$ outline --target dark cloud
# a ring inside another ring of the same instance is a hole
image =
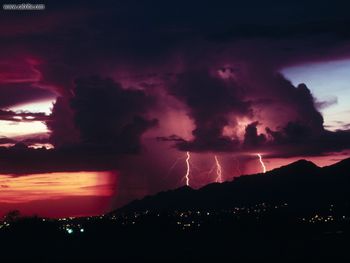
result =
[[[266,138],[264,134],[258,134],[257,126],[259,125],[259,122],[257,121],[246,126],[245,130],[244,139],[243,143],[244,147],[251,148],[257,148],[266,142]]]
[[[158,141],[169,142],[175,142],[186,143],[186,141],[182,138],[176,135],[172,135],[168,136],[159,136],[156,138]]]
[[[16,143],[16,139],[15,141],[14,139],[5,137],[1,137],[0,140],[0,144],[11,144]]]
[[[345,18],[334,20],[328,20],[323,17],[323,19],[319,17],[317,20],[311,21],[304,21],[296,20],[292,23],[270,24],[265,23],[259,24],[241,24],[232,25],[222,30],[218,30],[214,33],[210,35],[210,39],[218,41],[231,41],[238,37],[247,39],[252,38],[271,38],[275,39],[298,38],[302,38],[306,39],[311,36],[320,35],[327,35],[328,38],[333,37],[341,39],[346,39],[350,37],[349,33],[346,28],[347,28],[350,22],[349,18]]]
[[[316,133],[323,130],[323,121],[324,123],[323,117],[320,112],[316,109],[313,96],[312,95],[310,91],[305,84],[299,84],[295,90],[295,96],[290,98],[290,99],[295,100],[295,102],[298,112],[298,117],[306,122],[309,128],[315,133]]]
[[[188,108],[189,117],[193,119],[195,128],[192,132],[194,139],[187,141],[176,135],[158,138],[162,141],[174,141],[177,148],[182,151],[205,152],[219,152],[262,151],[269,152],[274,156],[285,156],[320,155],[328,152],[345,150],[349,147],[349,139],[347,130],[332,132],[325,130],[323,117],[317,108],[319,105],[305,84],[300,84],[296,87],[281,75],[265,68],[261,69],[254,65],[245,72],[246,76],[240,77],[239,72],[228,79],[223,79],[217,76],[202,72],[191,72],[180,75],[171,87],[170,93],[183,102]],[[240,117],[258,121],[253,121],[245,127],[243,138],[239,138],[237,131]],[[227,126],[237,132],[229,136],[224,135],[224,129]]]
[[[297,122],[289,122],[286,126],[277,131],[272,131],[267,128],[266,131],[273,139],[264,145],[266,150],[271,151],[270,156],[275,157],[310,156],[316,156],[325,154],[331,152],[339,152],[350,148],[350,130],[329,131],[324,129],[316,133],[307,125]]]
[[[0,140],[0,147],[6,145],[4,146],[9,145],[16,148],[20,147],[24,147],[26,148],[34,144],[45,144],[49,143],[48,137],[42,134],[36,135],[31,134],[29,138],[14,137],[14,138],[1,137]]]
[[[250,112],[249,107],[249,103],[243,100],[240,95],[241,91],[239,86],[232,81],[225,81],[221,79],[213,77],[206,71],[185,72],[178,76],[175,84],[171,86],[170,93],[185,103],[188,108],[189,116],[194,122],[196,127],[192,132],[194,139],[191,141],[185,141],[177,143],[178,149],[189,151],[233,151],[239,142],[227,136],[223,136],[223,130],[225,126],[229,124],[229,114],[234,114],[238,116],[248,115]]]
[[[35,112],[36,113],[26,112],[16,112],[8,110],[0,110],[0,120],[3,120],[17,122],[25,122],[38,121],[42,121],[44,122],[48,120],[49,118],[45,113]]]
[[[11,173],[21,175],[36,173],[80,171],[90,171],[109,170],[116,169],[117,165],[116,160],[118,160],[117,155],[112,155],[103,150],[81,146],[69,147],[58,149],[50,149],[42,148],[34,149],[28,147],[26,142],[18,142],[12,147],[0,147],[1,166],[0,169],[0,173]]]
[[[157,124],[157,119],[147,119],[147,112],[154,103],[153,98],[149,96],[142,90],[126,89],[111,79],[105,79],[98,77],[89,77],[76,80],[76,85],[73,91],[74,95],[70,99],[68,105],[61,99],[56,102],[53,111],[52,118],[48,125],[52,132],[51,140],[57,146],[75,142],[100,147],[105,147],[109,149],[114,149],[118,152],[129,153],[137,153],[141,148],[141,137],[143,133]],[[69,124],[73,120],[74,127]],[[79,135],[79,141],[75,141]]]
[[[268,118],[273,121],[269,123],[264,123],[267,139],[261,146],[266,150],[271,152],[275,156],[297,156],[320,155],[329,152],[340,151],[346,149],[350,146],[349,141],[350,138],[348,130],[338,131],[332,132],[325,129],[323,117],[317,109],[317,102],[305,84],[299,84],[296,88],[292,85],[281,76],[277,77],[279,85],[275,86],[279,91],[273,88],[270,96],[275,102],[272,104],[266,104],[261,108],[259,104],[259,109],[267,108]],[[261,91],[269,96],[270,89],[264,89]],[[279,125],[275,125],[276,129],[270,127],[274,120]],[[254,130],[253,137],[257,135]],[[286,112],[282,115],[279,111]],[[269,85],[270,88],[275,85]],[[246,136],[248,134],[246,129]]]
[[[281,76],[277,76],[276,80],[279,85],[269,85],[270,88],[263,89],[261,93],[267,95],[275,102],[266,104],[264,106],[258,105],[259,109],[267,108],[267,119],[258,121],[265,125],[266,140],[263,139],[263,135],[258,136],[255,123],[253,127],[247,126],[245,138],[252,138],[256,140],[261,139],[256,145],[270,153],[274,156],[297,156],[320,155],[329,152],[340,151],[346,149],[350,146],[349,141],[349,134],[348,130],[331,132],[325,129],[323,117],[317,109],[317,102],[305,84],[299,84],[296,88]],[[272,129],[270,124],[275,122],[276,129]]]
[[[305,123],[316,132],[323,129],[323,117],[316,107],[315,99],[305,84],[300,84],[295,87],[290,81],[270,67],[260,68],[260,63],[252,66],[247,72],[246,80],[242,80],[246,85],[246,91],[245,95],[252,100],[255,114],[259,122],[266,126],[284,126],[289,122],[299,121]]]
[[[330,98],[328,100],[318,101],[315,102],[316,108],[320,110],[323,109],[330,107],[338,103],[338,99],[337,97],[334,97]]]
[[[49,120],[45,123],[50,131],[51,131],[50,136],[50,142],[57,147],[60,147],[66,145],[70,145],[75,144],[79,142],[79,132],[74,122],[74,113],[70,106],[69,99],[63,97],[59,97],[56,101],[53,106],[52,113]]]
[[[37,143],[44,144],[50,143],[49,137],[47,136],[37,135],[39,136],[32,136],[29,138],[24,138],[21,142],[29,145]]]
[[[151,69],[161,68],[169,64],[169,60],[176,60],[184,53],[200,60],[216,50],[211,50],[206,54],[200,54],[209,46],[216,46],[220,51],[222,43],[234,44],[244,38],[254,43],[257,38],[276,39],[275,35],[280,35],[280,39],[288,39],[288,47],[272,48],[279,51],[285,62],[287,48],[297,49],[297,54],[293,53],[293,58],[306,48],[308,53],[313,55],[323,50],[309,51],[320,46],[333,46],[335,40],[313,42],[293,41],[296,39],[300,40],[300,32],[309,28],[304,35],[312,37],[340,31],[346,33],[349,24],[347,20],[348,14],[341,8],[342,4],[336,6],[333,1],[330,6],[317,1],[297,4],[290,0],[282,4],[274,1],[268,3],[255,1],[251,4],[241,2],[223,1],[219,3],[209,1],[199,2],[178,1],[170,7],[161,1],[153,1],[151,6],[147,1],[128,2],[110,1],[105,6],[92,1],[60,1],[60,4],[50,3],[44,12],[38,12],[34,17],[19,13],[4,12],[0,32],[7,37],[1,45],[5,53],[29,55],[39,58],[40,62],[34,67],[42,73],[39,83],[44,86],[52,86],[62,94],[68,95],[75,78],[82,75],[93,74],[111,75],[117,71],[124,71],[144,70],[152,64]]]

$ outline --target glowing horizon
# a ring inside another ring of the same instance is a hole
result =
[[[23,103],[9,107],[8,108],[8,109],[17,113],[23,112],[38,113],[45,113],[46,115],[50,115],[52,111],[53,104],[56,100],[56,98],[52,98],[50,99],[35,101],[33,101],[25,103]]]
[[[10,206],[14,209],[21,207],[26,204],[39,204],[33,206],[28,213],[45,214],[48,212],[40,206],[40,202],[44,202],[48,204],[52,202],[56,203],[67,198],[89,199],[90,198],[109,198],[115,194],[115,185],[116,175],[108,171],[100,172],[82,171],[80,172],[61,172],[21,175],[22,176],[4,175],[0,175],[0,213],[6,213],[6,207]],[[91,202],[76,204],[76,210],[84,211],[84,206],[90,209],[92,204]],[[60,206],[60,211],[55,212],[65,214],[65,209]]]

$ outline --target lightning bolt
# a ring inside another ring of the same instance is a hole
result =
[[[190,158],[190,154],[187,150],[186,155],[187,155],[186,162],[186,166],[187,168],[185,176],[186,181],[186,185],[189,186],[190,186],[190,177],[189,179],[190,171],[190,164],[189,162]]]
[[[221,183],[222,181],[222,169],[221,164],[220,164],[218,159],[216,155],[214,157],[216,164],[217,169],[216,170],[217,175],[216,182],[217,182]]]
[[[266,167],[262,159],[262,158],[261,154],[257,154],[257,155],[259,158],[259,160],[263,170],[263,173],[266,173]]]

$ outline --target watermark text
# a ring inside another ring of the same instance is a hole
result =
[[[26,11],[41,10],[45,10],[45,4],[36,4],[26,3],[23,3],[19,4],[3,4],[3,10],[22,11]]]

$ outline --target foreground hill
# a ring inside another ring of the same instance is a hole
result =
[[[153,210],[199,209],[222,209],[265,202],[272,203],[279,203],[284,202],[296,205],[300,208],[317,207],[329,206],[330,203],[348,203],[350,199],[349,191],[350,187],[350,158],[333,165],[321,168],[310,162],[305,160],[301,160],[273,170],[263,174],[248,175],[239,177],[230,182],[221,183],[213,183],[197,190],[185,186],[177,189],[159,193],[153,196],[148,196],[141,200],[136,200],[116,211],[119,212]]]

